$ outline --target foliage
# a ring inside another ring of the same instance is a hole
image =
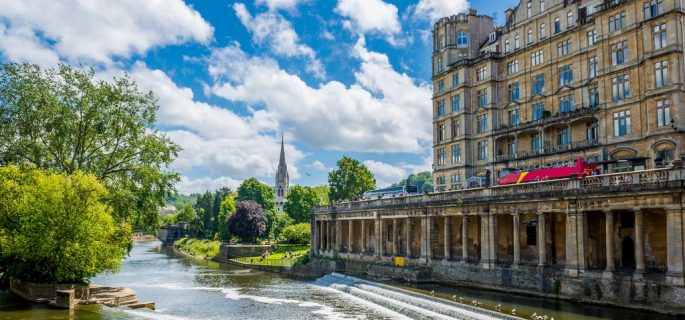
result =
[[[195,211],[192,206],[189,204],[183,208],[176,214],[177,218],[177,222],[184,222],[191,223],[196,218]]]
[[[320,198],[316,192],[313,189],[297,185],[290,188],[287,195],[287,201],[284,206],[284,210],[293,221],[294,223],[309,222],[310,220],[310,214],[314,206],[320,203]]]
[[[418,189],[418,193],[424,193],[426,190],[433,193],[433,177],[431,171],[422,172],[415,174],[411,174],[405,179],[403,179],[399,182],[392,185],[393,186],[416,185]]]
[[[185,207],[187,204],[194,205],[201,194],[197,194],[185,195],[176,193],[176,194],[169,196],[165,198],[165,203],[173,205],[176,209],[178,211]]]
[[[215,233],[219,232],[219,215],[221,203],[231,192],[229,188],[225,187],[213,192],[206,191],[203,195],[199,196],[196,202],[195,207],[198,213],[202,213],[198,216],[202,220],[203,232],[202,237],[210,237]]]
[[[312,187],[310,188],[317,194],[318,198],[317,204],[322,205],[327,205],[330,203],[329,196],[330,189],[328,185],[322,185],[318,186]]]
[[[236,212],[229,218],[227,223],[229,232],[230,234],[238,236],[244,241],[254,243],[257,237],[263,236],[267,230],[267,221],[263,213],[261,205],[254,201],[250,200],[238,202],[236,206]]]
[[[330,187],[329,196],[330,200],[340,200],[344,199],[349,200],[359,197],[366,191],[376,189],[376,181],[368,168],[357,160],[345,156],[337,162],[337,169],[329,172],[328,181]]]
[[[287,243],[298,244],[309,244],[310,240],[311,232],[310,223],[299,223],[297,224],[289,225],[282,230],[281,236],[285,239]]]
[[[103,271],[113,271],[118,269],[130,243],[132,230],[128,223],[115,221],[112,216],[110,207],[102,201],[108,199],[107,189],[101,184],[95,176],[76,171],[69,175],[52,171],[44,171],[34,168],[11,166],[0,167],[0,274],[29,281],[70,283],[83,282]]]
[[[303,264],[308,262],[309,245],[280,245],[280,243],[275,251],[263,258],[261,257],[251,257],[235,258],[231,260],[248,264],[265,265],[288,266],[299,264]]]
[[[80,70],[64,65],[42,71],[37,65],[8,63],[0,66],[0,164],[30,164],[40,169],[50,169],[70,174],[81,171],[95,176],[108,189],[106,202],[111,208],[115,220],[128,222],[152,232],[158,228],[158,208],[164,204],[164,197],[172,192],[174,183],[178,181],[178,175],[168,171],[168,167],[177,156],[180,148],[165,136],[154,129],[156,112],[159,107],[153,92],[143,93],[128,76],[107,81],[94,80],[94,70]]]
[[[242,201],[251,200],[257,202],[265,211],[275,209],[275,204],[274,193],[271,187],[258,181],[256,178],[251,178],[244,181],[238,188],[237,192],[236,201]]]
[[[270,210],[265,210],[264,214],[267,220],[267,231],[265,235],[270,239],[278,239],[283,229],[284,228],[292,223],[292,221],[288,215],[283,212],[278,212],[275,208]]]
[[[183,238],[174,242],[174,247],[181,250],[186,253],[200,258],[205,258],[209,259],[214,257],[219,254],[220,250],[221,242],[217,241],[203,240],[191,238]]]
[[[218,218],[218,235],[219,239],[224,240],[229,240],[230,236],[227,225],[227,221],[230,216],[235,212],[236,208],[235,196],[230,194],[225,197],[225,198],[221,203]]]

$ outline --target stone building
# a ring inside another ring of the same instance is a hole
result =
[[[530,169],[567,163],[581,155],[588,161],[600,163],[605,173],[655,168],[684,156],[683,144],[685,117],[679,117],[683,112],[683,14],[678,1],[654,0],[635,1],[619,0],[606,1],[522,0],[515,9],[507,10],[505,26],[495,28],[490,17],[476,14],[475,10],[441,19],[435,24],[433,32],[433,89],[434,173],[436,190],[444,191],[496,181],[502,168]]]
[[[287,200],[286,198],[289,186],[289,176],[285,159],[284,145],[283,138],[282,140],[278,168],[276,174],[274,191],[276,200],[276,206],[278,211],[281,212],[283,211],[283,206]]]

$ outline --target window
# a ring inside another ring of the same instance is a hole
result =
[[[459,144],[454,144],[456,145],[452,145],[452,163],[457,163],[461,162],[461,149]]]
[[[630,110],[624,110],[626,111],[614,112],[614,136],[623,136],[631,134],[631,129]]]
[[[452,86],[454,87],[458,86],[459,82],[459,74],[453,74],[452,77]]]
[[[629,76],[628,74],[612,78],[612,101],[616,101],[620,99],[623,99],[630,96]]]
[[[613,16],[609,16],[609,31],[611,32],[615,32],[621,30],[626,24],[626,15],[624,11]]]
[[[546,27],[545,23],[542,23],[540,26],[540,38],[545,38],[546,36]]]
[[[674,160],[674,150],[672,149],[667,149],[663,150],[660,150],[656,151],[656,155],[655,162],[657,162],[660,158],[661,162],[660,160],[662,166],[664,165],[663,161],[666,160],[666,161],[670,161]]]
[[[532,44],[533,40],[533,31],[532,29],[528,29],[527,36],[527,42],[528,44]]]
[[[568,86],[573,80],[573,74],[572,65],[568,65],[560,68],[559,69],[559,87]]]
[[[458,173],[451,175],[451,183],[457,183],[461,182],[461,175]]]
[[[505,42],[504,49],[505,53],[509,53],[510,49],[510,44],[509,39],[506,39]]]
[[[663,48],[667,45],[666,23],[661,23],[663,24],[658,24],[654,27],[653,32],[654,44],[654,48],[655,50]]]
[[[460,94],[457,94],[451,97],[451,111],[454,112],[459,111],[460,109]]]
[[[443,60],[442,58],[438,58],[437,65],[437,71],[438,73],[443,72],[444,69]]]
[[[487,141],[480,141],[477,143],[478,153],[478,160],[487,160]]]
[[[467,32],[463,31],[459,31],[457,35],[457,48],[467,48],[468,46],[468,36]]]
[[[452,123],[452,137],[455,138],[459,136],[461,136],[461,127],[460,120],[453,120]]]
[[[445,165],[446,156],[444,147],[442,147],[437,149],[437,164],[438,166],[442,166]]]
[[[533,77],[532,90],[531,94],[534,96],[540,94],[544,93],[544,74],[540,74]]]
[[[485,89],[479,90],[477,93],[478,103],[478,107],[482,107],[482,108],[486,107],[487,103],[487,88]]]
[[[536,66],[540,64],[544,63],[544,55],[543,50],[540,50],[531,54],[531,64],[532,66]]]
[[[517,109],[509,110],[508,113],[508,122],[511,127],[520,123],[520,113],[518,107]]]
[[[442,141],[446,139],[446,126],[444,123],[440,123],[438,127],[438,141]]]
[[[514,155],[516,152],[516,141],[514,138],[510,138],[507,142],[507,154],[512,155]]]
[[[554,31],[555,33],[559,33],[561,30],[560,25],[560,21],[559,17],[555,17],[554,24]]]
[[[538,245],[537,242],[537,224],[535,223],[529,223],[527,224],[526,225],[526,245],[529,246],[534,246]]]
[[[592,78],[596,77],[597,75],[597,57],[592,57],[588,59],[589,77]]]
[[[440,49],[443,49],[445,46],[445,40],[444,36],[441,36],[440,39]]]
[[[528,0],[527,5],[527,16],[529,19],[532,15],[532,1],[530,0]]]
[[[663,0],[650,0],[652,1],[645,2],[644,5],[644,18],[647,19],[663,14]]]
[[[484,114],[477,116],[477,133],[483,133],[487,131],[488,130],[487,121],[487,114]]]
[[[611,45],[611,49],[612,65],[617,66],[615,65],[620,65],[624,63],[628,60],[628,41],[624,39],[624,41],[616,43]]]
[[[545,9],[545,4],[544,0],[540,0],[539,2],[540,12],[543,12]]]
[[[568,95],[560,97],[559,110],[560,113],[565,113],[570,112],[574,110],[574,96],[572,95]]]
[[[444,80],[439,80],[438,83],[438,93],[440,93],[444,91]]]
[[[477,81],[481,81],[485,79],[487,71],[487,67],[485,66],[484,66],[477,69]]]
[[[564,127],[562,128],[558,128],[557,131],[557,145],[566,145],[570,143],[570,140],[568,127]]]
[[[656,88],[657,88],[668,85],[669,84],[668,73],[668,61],[660,61],[662,62],[657,62],[655,65],[655,84]]]
[[[518,60],[514,60],[512,61],[507,63],[507,72],[509,75],[517,73],[519,70],[519,65]]]
[[[657,127],[662,127],[667,126],[671,124],[670,109],[670,99],[666,99],[662,100],[658,100],[656,103],[657,109]]]
[[[572,11],[568,11],[567,14],[567,29],[572,27],[574,26],[573,13]]]
[[[536,103],[532,104],[532,119],[534,120],[538,120],[542,118],[543,118],[544,112],[544,102],[539,102],[541,103]]]
[[[591,141],[596,142],[598,138],[598,130],[599,124],[598,126],[598,121],[597,119],[586,122],[586,137],[588,141]]]
[[[532,134],[530,138],[530,150],[538,150],[540,147],[540,135],[537,133],[533,134]]]
[[[515,36],[515,49],[519,49],[520,47],[520,35],[517,33]]]
[[[587,37],[588,47],[589,47],[594,45],[596,41],[596,30],[593,29],[593,30],[587,32]]]
[[[445,184],[446,182],[446,178],[443,176],[439,176],[441,177],[437,177],[437,183],[438,185]],[[444,188],[439,188],[438,191],[444,191]]]
[[[569,39],[570,40],[563,41],[557,44],[558,54],[559,57],[567,55],[570,51],[571,47],[571,40]]]
[[[519,86],[519,82],[515,82],[508,85],[509,98],[509,102],[515,102],[519,100],[520,96]]]
[[[445,115],[445,100],[439,100],[437,104],[437,117]]]
[[[589,97],[589,105],[590,107],[594,107],[598,106],[599,102],[599,97],[598,88],[596,87],[592,87],[588,89]]]

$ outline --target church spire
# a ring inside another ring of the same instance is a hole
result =
[[[276,174],[275,185],[274,192],[275,192],[277,208],[279,212],[282,211],[284,203],[286,202],[286,196],[288,191],[289,185],[289,177],[285,158],[284,143],[283,133],[282,135],[281,148],[280,153],[280,157]]]
[[[283,133],[282,136],[282,140],[281,144],[280,157],[278,167],[278,172],[280,172],[282,166],[287,172],[287,167],[285,161],[284,142]]]

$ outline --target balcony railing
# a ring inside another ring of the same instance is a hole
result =
[[[516,131],[527,129],[534,127],[580,117],[586,116],[597,112],[599,108],[595,107],[583,107],[573,111],[564,113],[560,113],[554,116],[550,116],[535,120],[517,124],[512,126],[502,125],[498,128],[494,130],[494,134],[497,135],[506,133]]]
[[[511,153],[499,155],[495,156],[495,162],[500,162],[512,160],[517,159],[523,159],[543,155],[547,155],[564,152],[574,151],[579,149],[583,149],[593,147],[598,145],[599,141],[596,139],[591,139],[589,140],[577,141],[566,144],[545,147],[545,148],[530,150],[522,151],[515,153]]]
[[[649,190],[673,188],[683,188],[685,170],[678,168],[666,168],[619,173],[591,176],[580,179],[571,178],[516,184],[467,189],[418,195],[385,198],[368,200],[337,202],[333,203],[328,206],[319,206],[314,208],[314,214],[326,214],[335,211],[353,211],[385,207],[402,206],[420,206],[430,203],[461,203],[467,201],[496,201],[507,197],[513,200],[518,197],[543,196],[548,195],[552,196],[572,195],[602,192],[618,192],[622,191],[633,192],[641,190]]]

